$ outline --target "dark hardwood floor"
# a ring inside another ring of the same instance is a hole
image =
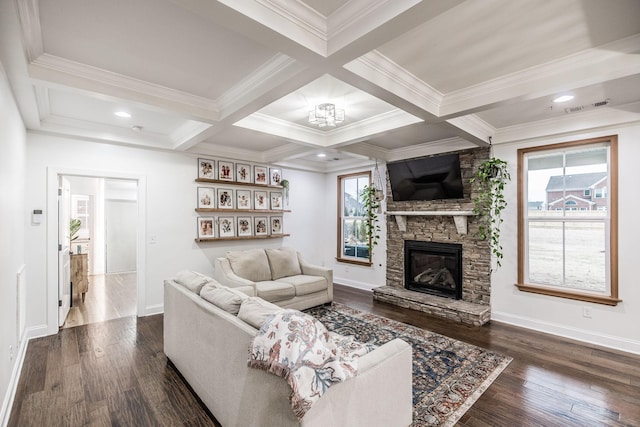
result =
[[[29,345],[8,426],[214,426],[218,425],[166,359],[162,350],[162,314],[138,319],[130,317],[63,329],[57,335],[32,340]],[[468,327],[383,303],[373,303],[370,293],[336,285],[335,300],[361,310],[379,314],[511,356],[514,360],[461,419],[458,426],[640,426],[640,356],[602,348],[493,322],[485,327]]]

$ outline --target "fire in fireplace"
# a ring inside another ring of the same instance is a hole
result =
[[[404,257],[405,263],[405,276],[404,287],[410,290],[456,299],[462,299],[462,245],[456,244],[406,240],[405,245]]]

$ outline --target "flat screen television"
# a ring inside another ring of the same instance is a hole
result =
[[[394,201],[453,199],[463,198],[463,186],[458,153],[449,154],[427,157],[409,159],[387,163],[387,169]]]

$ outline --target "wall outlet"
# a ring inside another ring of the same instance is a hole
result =
[[[592,312],[590,307],[585,307],[587,306],[583,307],[583,317],[588,318],[592,318]]]
[[[10,361],[13,360],[13,347],[11,344],[9,347],[9,353]]]

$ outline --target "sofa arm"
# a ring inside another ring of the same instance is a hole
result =
[[[319,276],[324,277],[327,281],[328,286],[327,288],[330,300],[333,301],[333,273],[332,269],[324,267],[311,264],[305,261],[300,253],[297,253],[298,260],[301,268],[302,274],[306,275],[315,276]]]
[[[241,287],[249,287],[253,288],[253,296],[256,296],[255,282],[242,278],[234,273],[227,258],[222,257],[215,260],[214,278],[223,285],[234,288]]]

